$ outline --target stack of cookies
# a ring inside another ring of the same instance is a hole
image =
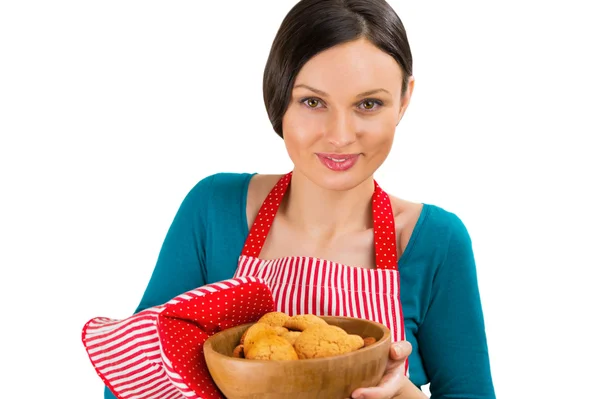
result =
[[[348,333],[340,327],[330,325],[324,320],[314,315],[306,314],[291,316],[281,312],[271,312],[262,316],[257,322],[247,329],[233,353],[234,357],[258,360],[287,360],[310,359],[335,356],[358,350],[375,342],[373,337],[364,338],[358,335]]]

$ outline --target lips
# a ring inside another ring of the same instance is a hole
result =
[[[317,153],[316,155],[324,166],[331,170],[340,172],[348,170],[354,166],[358,160],[360,154],[348,154],[326,153]]]

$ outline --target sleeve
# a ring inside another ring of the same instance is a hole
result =
[[[147,286],[135,313],[150,307],[163,304],[180,294],[204,285],[206,280],[205,251],[206,210],[209,205],[212,192],[212,183],[215,176],[209,176],[198,183],[187,195],[182,202],[167,233],[159,254],[158,259]],[[110,390],[105,386],[104,399],[116,399]]]
[[[475,261],[470,236],[462,221],[451,213],[448,236],[449,240],[446,255],[433,278],[430,303],[427,312],[419,329],[417,337],[424,366],[430,380],[431,399],[496,399],[492,380],[483,313],[478,285]]]

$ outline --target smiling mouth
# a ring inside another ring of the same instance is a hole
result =
[[[337,154],[317,153],[316,155],[324,166],[331,170],[340,172],[348,170],[354,166],[358,160],[360,154]]]
[[[347,157],[341,158],[327,157],[326,158],[331,160],[335,162],[343,162],[347,160],[349,158]]]
[[[359,154],[335,154],[317,153],[317,156],[325,158],[331,160],[335,162],[343,162],[353,158],[355,158],[359,156]]]

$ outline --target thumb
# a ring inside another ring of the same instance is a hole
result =
[[[390,352],[390,358],[393,360],[403,360],[407,358],[412,352],[412,345],[407,341],[400,341],[392,344]]]

